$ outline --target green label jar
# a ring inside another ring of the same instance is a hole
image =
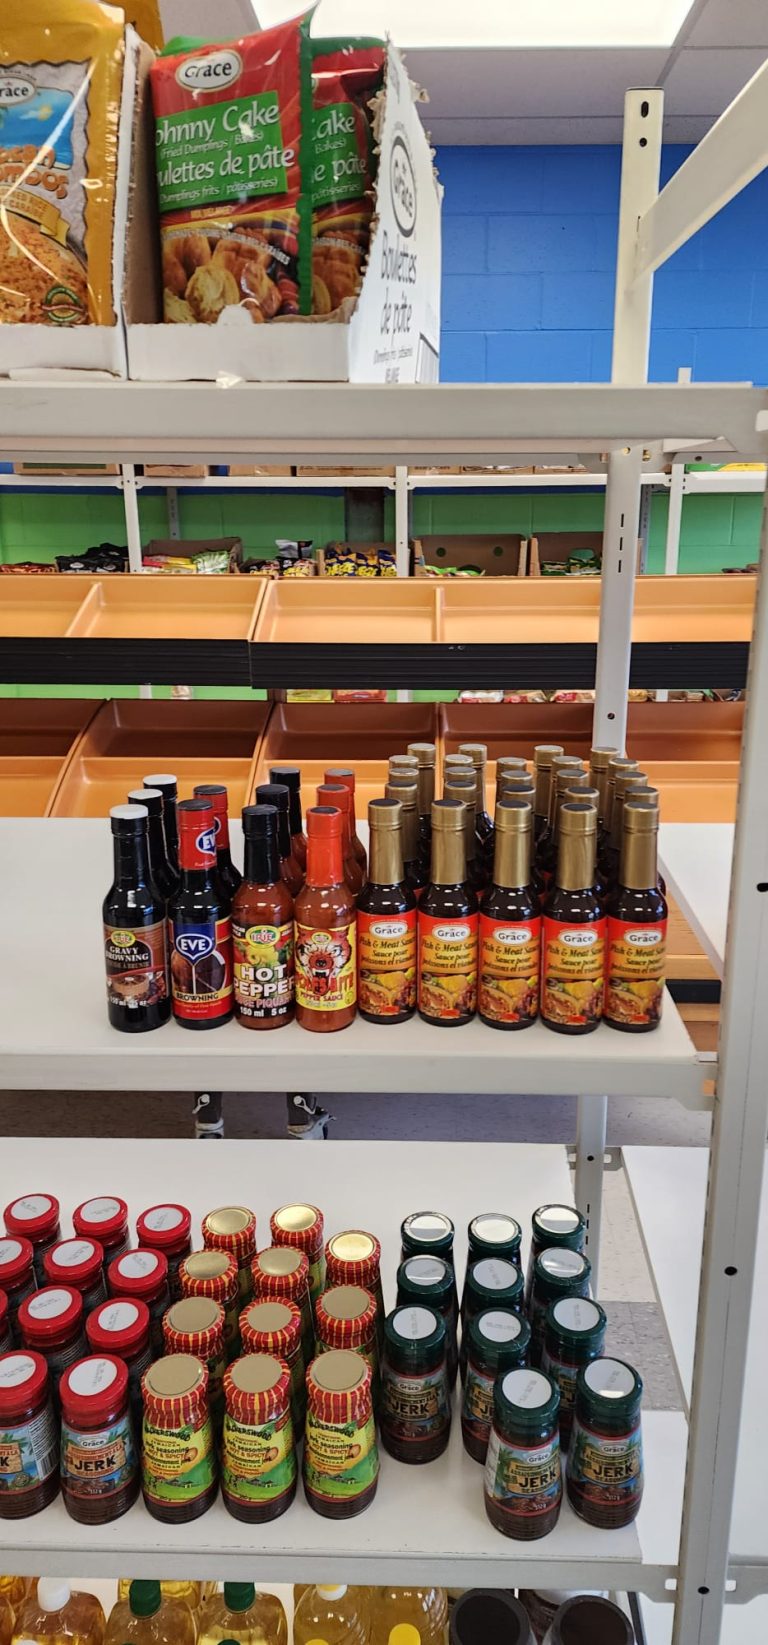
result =
[[[530,1342],[530,1331],[527,1321],[510,1310],[485,1310],[471,1321],[469,1326],[468,1359],[462,1404],[461,1422],[464,1447],[475,1460],[485,1463],[492,1422],[494,1385],[500,1373],[525,1365]]]
[[[326,1518],[343,1519],[355,1516],[369,1506],[375,1495],[378,1481],[379,1463],[371,1396],[371,1371],[360,1355],[350,1350],[328,1351],[314,1361],[307,1374],[308,1405],[303,1465],[304,1490],[310,1507]]]
[[[484,1490],[486,1511],[492,1524],[506,1536],[519,1540],[536,1540],[548,1534],[557,1523],[562,1499],[561,1462],[559,1436],[559,1392],[547,1376],[536,1370],[516,1369],[506,1373],[496,1384],[494,1395],[494,1417],[485,1465]]]
[[[458,1341],[457,1337],[458,1309],[455,1276],[452,1265],[441,1256],[417,1255],[406,1258],[400,1265],[397,1275],[397,1304],[425,1306],[440,1314],[445,1323],[447,1342],[447,1363],[449,1386],[453,1389],[458,1369]]]
[[[222,1449],[222,1492],[225,1505],[234,1518],[247,1523],[263,1523],[279,1517],[290,1505],[296,1493],[297,1467],[290,1406],[291,1385],[288,1367],[275,1357],[264,1354],[248,1354],[227,1369],[224,1380],[225,1410]]]
[[[578,1372],[573,1423],[566,1472],[568,1496],[573,1509],[582,1519],[599,1528],[616,1529],[632,1523],[637,1516],[643,1493],[643,1452],[640,1414],[643,1386],[638,1373],[626,1363],[609,1358],[595,1360]]]
[[[386,1320],[382,1372],[381,1439],[388,1452],[401,1461],[417,1464],[433,1460],[446,1449],[450,1434],[451,1414],[446,1355],[447,1339],[444,1319],[432,1309],[408,1304],[395,1310]]]
[[[549,1305],[545,1314],[544,1343],[541,1362],[543,1371],[557,1384],[560,1392],[560,1433],[563,1444],[567,1446],[571,1431],[577,1376],[581,1367],[603,1355],[607,1322],[606,1314],[599,1304],[583,1297],[567,1297]]]
[[[155,1362],[145,1373],[142,1383],[145,1410],[142,1437],[142,1488],[145,1504],[150,1514],[165,1523],[186,1523],[202,1515],[214,1500],[217,1490],[216,1466],[212,1426],[208,1406],[208,1372],[194,1355],[175,1353]]]
[[[575,1296],[585,1297],[588,1293],[592,1267],[584,1255],[565,1247],[552,1247],[542,1252],[535,1261],[533,1285],[528,1311],[531,1328],[531,1363],[539,1366],[543,1349],[546,1312],[550,1304],[563,1298]]]
[[[546,1249],[558,1246],[579,1252],[583,1251],[586,1235],[586,1221],[574,1206],[549,1204],[538,1208],[532,1215],[532,1237],[526,1283],[526,1301],[530,1300],[536,1258]]]

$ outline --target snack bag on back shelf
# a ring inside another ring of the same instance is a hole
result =
[[[0,17],[0,324],[115,325],[112,260],[119,110],[124,62],[124,12],[95,0],[25,0]]]
[[[359,291],[369,246],[376,164],[370,103],[383,84],[385,53],[384,42],[373,40],[315,40],[312,45],[312,313],[331,314],[346,298],[355,298]]]
[[[307,187],[310,154],[311,72],[309,13],[299,19],[225,44],[197,46],[157,58],[151,70],[166,323],[216,323],[228,310],[242,309],[254,324],[311,311],[311,203]]]

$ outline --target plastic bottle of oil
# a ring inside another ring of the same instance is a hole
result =
[[[9,1599],[0,1593],[0,1645],[9,1645],[13,1637],[15,1620],[15,1613]]]
[[[31,1641],[36,1645],[104,1645],[105,1631],[105,1616],[100,1602],[92,1595],[72,1590],[68,1582],[57,1578],[40,1578],[35,1590],[24,1602],[17,1613],[13,1639]]]
[[[190,1606],[184,1599],[166,1597],[162,1591],[160,1582],[156,1580],[138,1580],[130,1582],[127,1600],[118,1599],[109,1616],[104,1645],[196,1645],[196,1624]]]
[[[281,1602],[275,1595],[256,1591],[254,1584],[246,1582],[225,1582],[223,1593],[216,1593],[204,1603],[197,1615],[198,1645],[217,1645],[221,1641],[235,1641],[237,1645],[288,1645],[287,1619]]]
[[[306,1591],[299,1602],[294,1618],[294,1645],[368,1645],[369,1637],[368,1606],[366,1596],[345,1585],[315,1586]]]
[[[160,1586],[163,1597],[184,1600],[194,1612],[198,1610],[204,1600],[216,1591],[216,1583],[188,1580],[161,1580]],[[128,1600],[132,1578],[120,1578],[118,1584],[118,1600]]]
[[[36,1579],[22,1576],[0,1575],[0,1595],[10,1603],[16,1612],[26,1598],[34,1592]]]
[[[440,1588],[419,1589],[384,1587],[373,1590],[371,1610],[371,1634],[370,1645],[444,1645],[448,1618],[448,1605],[446,1591]]]

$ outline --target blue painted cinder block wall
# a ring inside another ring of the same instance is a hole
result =
[[[606,381],[609,376],[621,152],[618,147],[444,147],[438,150],[438,168],[445,187],[443,226],[443,321],[441,375],[444,381]],[[656,381],[675,380],[679,365],[691,365],[696,381],[744,380],[768,384],[768,171],[760,177],[680,251],[656,276],[649,377]],[[690,150],[674,145],[664,151],[662,179],[675,171]]]

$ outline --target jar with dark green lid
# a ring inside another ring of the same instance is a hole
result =
[[[547,1308],[544,1320],[544,1342],[541,1360],[542,1369],[558,1386],[560,1393],[560,1432],[562,1445],[567,1448],[571,1430],[577,1377],[580,1368],[603,1355],[607,1322],[606,1314],[599,1304],[585,1297],[569,1296],[550,1304]]]
[[[485,1308],[505,1309],[522,1314],[524,1302],[524,1287],[522,1275],[514,1263],[499,1257],[484,1257],[469,1265],[465,1284],[463,1326],[460,1354],[460,1364],[463,1377],[467,1359],[468,1327],[471,1320]]]
[[[494,1414],[485,1467],[484,1492],[486,1511],[491,1523],[506,1536],[519,1540],[537,1540],[547,1535],[557,1523],[562,1499],[561,1461],[559,1435],[559,1391],[553,1382],[540,1371],[520,1368],[509,1371],[497,1380],[494,1391]]]
[[[634,1645],[635,1635],[633,1627],[625,1614],[614,1604],[605,1597],[583,1594],[571,1597],[558,1609],[545,1636],[544,1645],[583,1645],[586,1640],[590,1645]]]
[[[447,1367],[450,1388],[454,1387],[458,1366],[458,1352],[457,1331],[458,1313],[454,1270],[450,1263],[438,1256],[417,1255],[402,1261],[397,1274],[397,1304],[425,1305],[441,1315],[445,1323],[447,1336]]]
[[[440,1256],[452,1266],[453,1262],[454,1224],[447,1214],[434,1211],[425,1211],[409,1214],[401,1224],[402,1260],[411,1255],[426,1254]]]
[[[533,1273],[536,1259],[544,1249],[560,1246],[579,1252],[583,1251],[586,1235],[586,1221],[574,1206],[555,1204],[547,1204],[538,1208],[532,1215],[532,1239],[526,1281],[526,1299],[529,1300],[533,1281]]]
[[[643,1489],[643,1453],[641,1423],[642,1379],[630,1365],[612,1358],[599,1358],[580,1370],[577,1377],[574,1413],[566,1473],[568,1496],[574,1511],[588,1523],[599,1528],[616,1529],[632,1523],[639,1510]]]
[[[381,1440],[386,1450],[399,1461],[418,1464],[433,1460],[446,1449],[450,1435],[451,1411],[447,1367],[447,1333],[442,1316],[430,1307],[411,1305],[397,1307],[386,1319],[381,1373],[382,1387],[380,1420]]]
[[[467,1364],[461,1418],[464,1447],[475,1460],[485,1463],[493,1413],[493,1392],[497,1377],[508,1370],[525,1365],[530,1342],[530,1329],[526,1320],[510,1310],[486,1309],[472,1319],[468,1329]]]
[[[468,1265],[484,1256],[501,1256],[521,1268],[521,1227],[516,1219],[506,1213],[489,1212],[479,1214],[471,1220],[468,1226]]]
[[[558,1246],[544,1250],[535,1260],[533,1284],[528,1311],[532,1337],[531,1348],[531,1363],[536,1365],[540,1363],[544,1342],[544,1322],[548,1306],[564,1297],[584,1297],[588,1295],[592,1264],[582,1253]]]

